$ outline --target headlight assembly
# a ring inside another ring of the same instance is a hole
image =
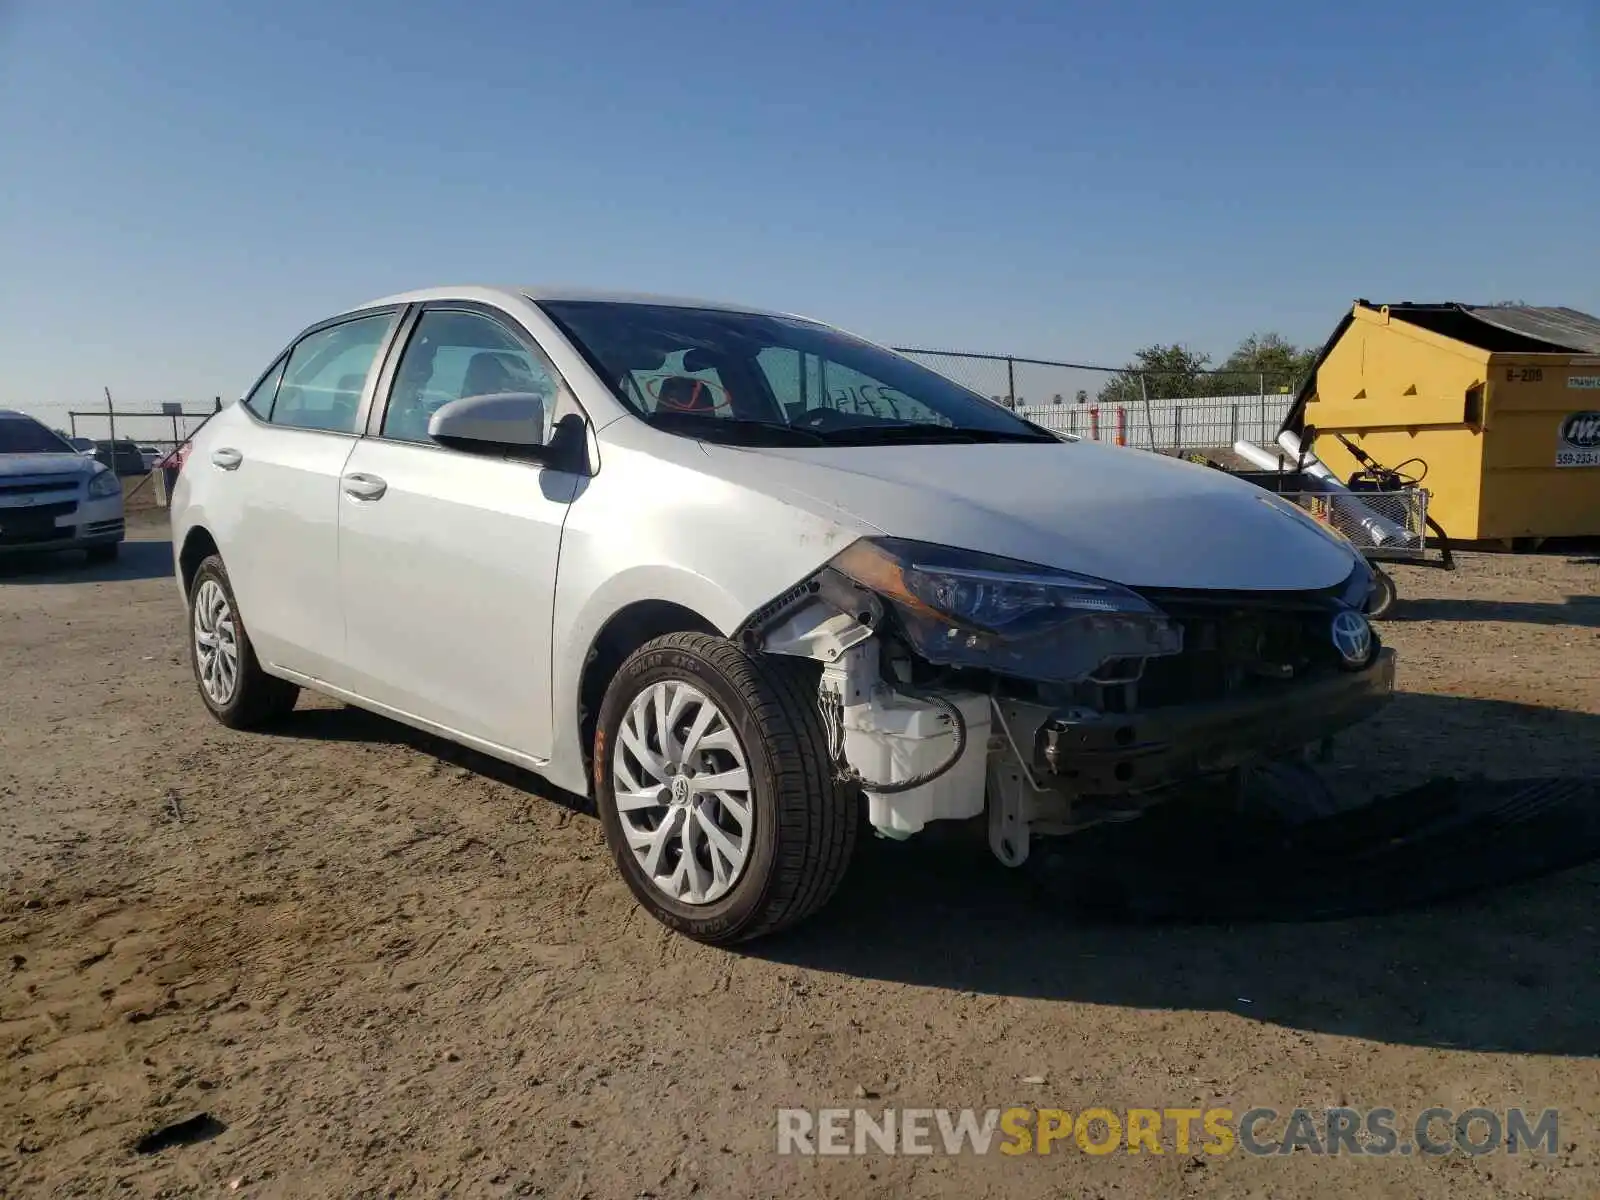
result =
[[[120,494],[121,488],[120,481],[115,473],[103,465],[98,465],[98,468],[89,480],[88,491],[89,496],[95,498],[105,498]]]
[[[1144,598],[1115,583],[1069,572],[967,550],[890,538],[868,538],[855,542],[833,559],[832,568],[893,603],[912,648],[932,663],[985,669],[1036,680],[1069,681],[1087,677],[1108,660],[1176,654],[1182,649],[1182,628]]]

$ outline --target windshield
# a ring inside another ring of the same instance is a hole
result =
[[[907,442],[1058,441],[1053,436],[948,379],[902,357],[825,326],[795,318],[629,302],[551,301],[541,305],[625,404],[655,426],[696,437],[802,445],[855,445]]]
[[[72,447],[51,430],[34,419],[24,416],[0,417],[0,454],[72,453]]]

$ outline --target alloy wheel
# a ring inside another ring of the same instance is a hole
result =
[[[752,847],[753,811],[750,775],[744,750],[726,716],[704,692],[684,681],[669,680],[651,684],[635,697],[622,721],[612,755],[616,808],[626,840],[646,878],[665,896],[684,904],[705,906],[726,895],[742,874]]]
[[[217,706],[225,706],[231,699],[237,686],[239,674],[239,649],[234,615],[224,589],[213,579],[204,579],[195,595],[193,629],[196,659],[201,686],[210,700]]]

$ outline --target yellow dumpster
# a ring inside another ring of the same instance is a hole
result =
[[[1358,300],[1324,346],[1289,410],[1283,428],[1300,434],[1309,425],[1319,431],[1313,452],[1343,479],[1361,466],[1336,435],[1342,435],[1381,465],[1421,479],[1430,493],[1429,513],[1452,539],[1472,541],[1600,535],[1600,319],[1566,308],[1412,304],[1375,305]]]

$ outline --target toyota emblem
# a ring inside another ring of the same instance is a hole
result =
[[[1371,658],[1372,650],[1372,633],[1369,621],[1363,614],[1352,609],[1341,610],[1333,619],[1331,626],[1331,637],[1334,645],[1346,667],[1355,668],[1365,667]]]

